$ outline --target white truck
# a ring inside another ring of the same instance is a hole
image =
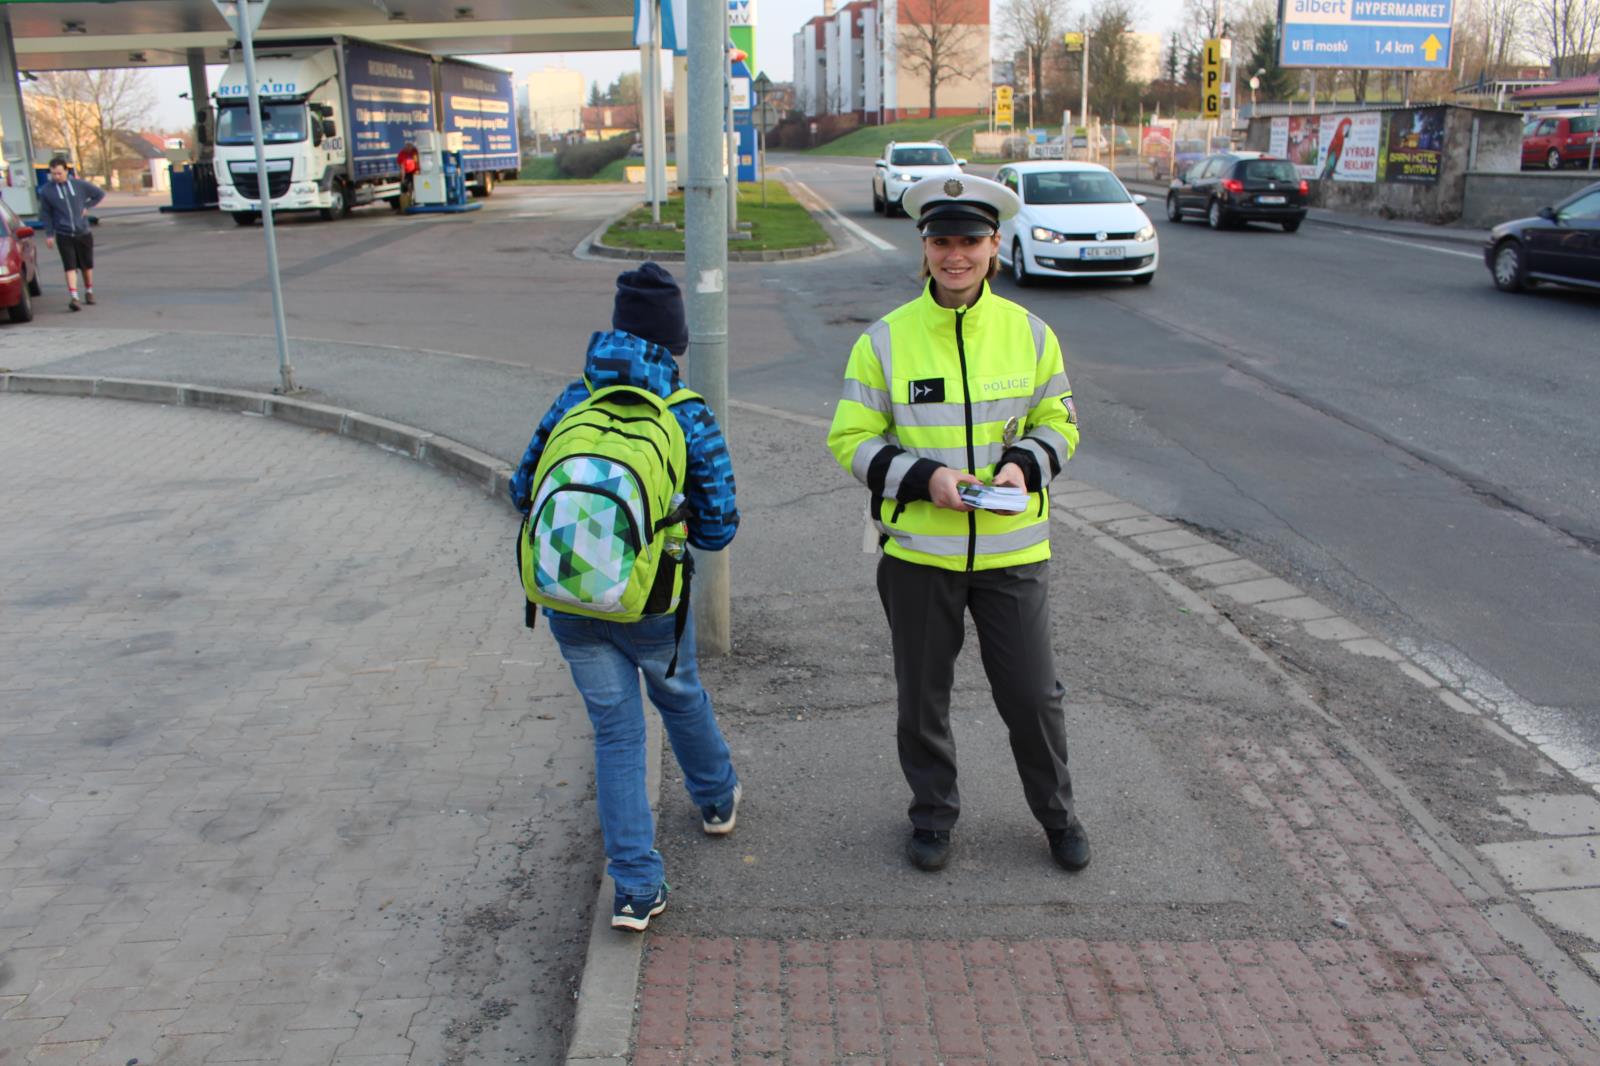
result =
[[[465,181],[476,195],[488,196],[496,181],[515,177],[521,164],[512,80],[507,71],[456,58],[440,58],[418,51],[346,37],[258,44],[255,61],[266,159],[266,185],[274,211],[318,211],[327,221],[345,216],[353,207],[383,201],[400,210],[405,179],[399,153],[423,130],[462,133]],[[244,65],[236,50],[214,96],[217,107],[215,160],[220,208],[241,225],[252,225],[261,215],[261,183],[254,151]]]

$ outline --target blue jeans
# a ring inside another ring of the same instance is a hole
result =
[[[689,795],[697,806],[720,804],[730,799],[738,780],[731,763],[730,752],[716,722],[710,698],[699,680],[692,613],[679,647],[675,676],[665,677],[674,649],[674,617],[654,616],[635,623],[617,623],[547,612],[550,628],[566,660],[593,724],[598,807],[608,866],[618,891],[629,896],[653,896],[663,881],[663,860],[654,846],[655,826],[646,789],[646,733],[639,683],[641,672],[650,699],[662,716],[667,737],[683,774]]]

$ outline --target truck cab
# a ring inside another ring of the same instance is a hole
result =
[[[275,211],[319,211],[326,220],[346,215],[354,199],[346,177],[348,157],[337,56],[331,47],[306,51],[261,51],[256,62],[261,123],[266,159],[266,187]],[[236,62],[227,69],[217,91],[216,164],[220,208],[233,214],[236,223],[249,224],[259,217],[262,185],[254,152],[247,88],[242,62]]]

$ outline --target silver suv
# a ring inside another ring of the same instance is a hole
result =
[[[918,181],[932,177],[960,176],[967,160],[954,158],[946,146],[936,141],[924,142],[890,142],[885,148],[883,157],[876,161],[873,176],[873,207],[875,212],[890,216],[903,211],[901,204],[905,192]]]

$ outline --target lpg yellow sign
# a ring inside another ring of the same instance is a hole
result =
[[[994,116],[995,125],[1013,126],[1013,89],[1009,86],[1002,85],[995,87]]]
[[[1231,39],[1212,38],[1205,41],[1202,58],[1202,117],[1209,119],[1220,118],[1222,109],[1223,85],[1225,67],[1231,51]]]

